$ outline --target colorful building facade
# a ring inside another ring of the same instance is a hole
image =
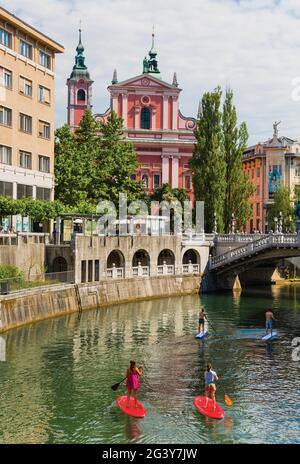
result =
[[[273,126],[274,130],[273,137],[265,142],[257,144],[246,149],[243,155],[243,170],[249,177],[255,186],[255,191],[251,199],[253,214],[252,218],[247,225],[246,230],[249,233],[254,231],[258,231],[264,233],[269,231],[268,216],[268,210],[273,203],[274,193],[276,192],[278,185],[282,185],[290,191],[291,202],[295,202],[300,192],[300,144],[299,142],[283,136],[279,138],[277,125],[280,124],[275,122]]]
[[[176,72],[171,83],[163,81],[158,66],[157,55],[154,45],[154,33],[152,39],[152,46],[149,52],[149,58],[145,57],[143,61],[143,70],[140,75],[118,82],[116,69],[114,72],[112,82],[108,89],[110,96],[110,105],[106,113],[95,113],[95,119],[105,122],[113,110],[124,119],[124,133],[126,140],[132,141],[137,151],[139,166],[134,176],[138,180],[142,180],[148,193],[165,183],[169,183],[174,188],[183,188],[187,191],[189,198],[193,200],[192,178],[189,166],[189,161],[192,155],[195,139],[193,132],[196,126],[196,119],[192,117],[184,117],[179,108],[179,98],[182,90],[178,85]],[[71,75],[67,82],[68,88],[68,122],[71,127],[76,129],[85,110],[92,107],[92,81],[84,61],[82,41],[80,36],[75,65]]]
[[[54,124],[55,102],[55,57],[57,53],[63,53],[64,47],[35,29],[4,9],[0,7],[0,195],[10,196],[15,199],[30,197],[35,199],[50,200],[54,198]],[[2,218],[4,230],[13,227],[18,231],[27,231],[30,227],[29,218],[12,217],[14,218]]]

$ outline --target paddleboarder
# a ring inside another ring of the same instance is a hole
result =
[[[266,324],[266,333],[267,335],[269,330],[271,331],[271,335],[272,337],[273,321],[275,318],[272,309],[267,309],[266,314],[265,312]]]
[[[205,387],[206,407],[208,402],[208,398],[211,398],[215,406],[215,395],[216,387],[215,382],[219,380],[216,372],[212,370],[212,364],[208,362],[207,366],[207,370],[206,370],[204,375],[205,381]]]
[[[129,407],[130,403],[130,399],[131,395],[134,397],[135,403],[135,407],[137,407],[137,392],[140,387],[140,376],[142,376],[142,370],[143,370],[142,366],[138,367],[136,366],[136,362],[132,360],[131,362],[130,360],[130,366],[127,370],[126,373],[127,381],[126,379],[127,399],[127,406]]]
[[[206,314],[203,307],[200,308],[199,317],[199,325],[198,332],[201,333],[201,332],[204,333],[205,329],[204,327],[205,323]],[[201,329],[202,327],[202,331]]]

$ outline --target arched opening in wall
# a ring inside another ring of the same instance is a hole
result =
[[[52,267],[52,272],[66,272],[68,269],[68,265],[66,259],[62,257],[57,257],[53,260]]]
[[[151,114],[149,108],[143,107],[141,111],[141,118],[140,125],[141,129],[150,129],[151,125]]]
[[[142,177],[142,181],[144,185],[144,188],[147,189],[149,188],[149,179],[147,175],[143,175]]]
[[[175,257],[174,253],[170,250],[168,249],[164,249],[159,253],[158,260],[158,265],[161,265],[165,264],[170,265],[174,265],[175,263]]]
[[[132,261],[132,266],[135,267],[137,267],[141,262],[141,266],[150,266],[150,257],[147,251],[145,250],[138,250],[134,255]]]
[[[199,254],[196,250],[190,249],[184,253],[182,261],[183,264],[189,264],[191,261],[191,264],[200,264],[200,258]]]
[[[114,267],[119,268],[124,268],[125,264],[125,260],[124,256],[122,252],[118,250],[113,250],[109,255],[107,259],[107,269],[110,269]]]
[[[86,100],[86,95],[85,90],[81,89],[79,89],[77,93],[77,101],[78,101],[82,102]]]

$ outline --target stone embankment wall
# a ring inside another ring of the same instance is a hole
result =
[[[82,308],[82,310],[139,300],[158,298],[194,293],[199,291],[201,277],[197,275],[177,276],[162,276],[139,279],[104,280],[96,284],[67,284],[39,287],[21,292],[0,296],[0,332],[21,326],[33,322],[70,313],[77,312]]]

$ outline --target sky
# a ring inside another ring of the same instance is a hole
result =
[[[56,127],[66,122],[67,91],[66,81],[73,67],[80,20],[82,21],[82,37],[88,69],[93,80],[93,112],[103,113],[109,107],[109,94],[106,87],[111,83],[113,69],[117,69],[119,82],[142,73],[142,60],[151,47],[152,26],[155,25],[155,46],[158,53],[158,61],[163,80],[171,83],[176,70],[179,86],[182,90],[180,98],[180,110],[186,116],[196,116],[199,102],[204,92],[211,91],[217,86],[232,88],[239,121],[247,123],[249,134],[249,145],[272,137],[274,121],[281,121],[278,134],[300,140],[300,0],[193,0],[177,2],[173,0],[42,0],[0,0],[2,6],[64,46],[65,53],[57,56],[56,71]]]

